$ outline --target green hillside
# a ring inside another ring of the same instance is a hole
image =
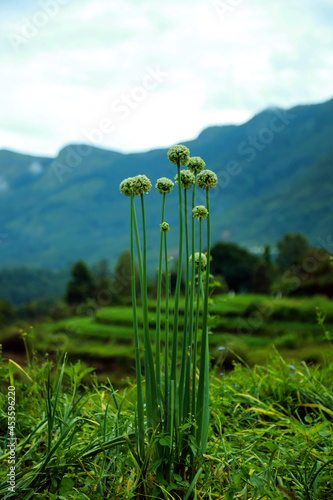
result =
[[[286,232],[302,231],[313,244],[330,234],[333,218],[331,199],[333,182],[332,162],[333,158],[333,99],[325,103],[308,106],[298,106],[288,111],[269,109],[257,115],[247,123],[239,126],[215,126],[204,130],[197,139],[186,143],[193,156],[203,156],[208,167],[218,173],[219,185],[214,194],[214,211],[212,221],[213,241],[227,239],[248,246],[274,243]],[[34,157],[8,151],[0,151],[0,266],[29,265],[61,269],[81,257],[91,264],[106,256],[113,265],[121,250],[128,247],[128,199],[119,195],[118,186],[123,178],[144,172],[155,183],[160,176],[175,177],[175,167],[169,163],[164,149],[135,154],[123,154],[82,145],[70,145],[61,150],[57,158]],[[159,225],[161,198],[153,189],[147,198],[150,266],[155,267],[157,233],[153,228]],[[177,220],[176,193],[172,193],[168,199],[166,216],[170,226],[170,249],[174,246],[177,236],[173,229]],[[199,194],[197,202],[204,202]]]

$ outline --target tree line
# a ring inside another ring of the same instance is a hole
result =
[[[333,297],[333,274],[332,257],[325,249],[312,247],[301,233],[287,234],[277,243],[273,253],[269,245],[265,246],[260,255],[251,252],[235,243],[227,242],[218,242],[211,249],[211,269],[218,294],[226,292],[295,295],[309,295],[320,294]],[[0,289],[4,291],[7,281],[10,291],[9,297],[21,297],[26,297],[30,286],[35,291],[38,286],[41,293],[48,296],[33,300],[28,299],[17,305],[14,299],[13,304],[5,295],[0,301],[0,324],[6,324],[17,316],[32,319],[41,316],[50,316],[57,320],[75,314],[87,314],[98,307],[130,303],[131,289],[130,254],[126,249],[120,255],[115,269],[111,271],[105,259],[90,267],[82,260],[77,261],[69,271],[56,273],[45,270],[38,270],[38,280],[32,270],[21,269],[0,271]],[[157,285],[155,276],[151,276],[149,289],[153,297]],[[171,288],[175,285],[176,264],[175,260],[170,275]],[[137,268],[136,270],[136,283],[139,283]]]

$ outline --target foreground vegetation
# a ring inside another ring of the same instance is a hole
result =
[[[53,364],[52,375],[49,380],[47,364],[36,366],[33,359],[24,372],[7,360],[1,360],[1,406],[0,421],[1,447],[0,470],[1,475],[0,494],[2,498],[62,500],[107,499],[134,499],[138,490],[151,492],[145,496],[143,492],[139,498],[183,499],[190,486],[181,476],[173,472],[169,485],[161,476],[158,463],[152,452],[144,465],[147,472],[145,483],[140,482],[141,472],[131,443],[134,427],[135,385],[121,393],[116,392],[109,383],[99,384],[94,376],[89,385],[79,385],[85,373],[80,364]],[[319,368],[303,363],[296,366],[287,364],[275,353],[264,366],[257,365],[251,369],[235,361],[233,371],[224,376],[219,375],[224,366],[218,366],[210,378],[210,420],[207,452],[193,467],[198,476],[196,499],[246,499],[250,500],[281,499],[323,500],[333,499],[333,443],[332,439],[333,409],[333,362]],[[16,460],[16,495],[9,494],[6,479],[8,465],[6,397],[7,387],[14,384],[16,388]],[[157,483],[164,493],[157,495]],[[161,447],[166,445],[161,437]]]

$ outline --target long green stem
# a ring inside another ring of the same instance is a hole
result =
[[[144,286],[143,270],[142,255],[141,249],[139,232],[136,213],[134,199],[133,202],[133,220],[135,236],[137,252],[139,271],[140,283],[141,301],[146,294]],[[145,393],[147,398],[147,392],[149,387],[149,372],[147,368],[149,366],[148,353],[146,347],[146,342],[144,336],[144,347],[143,351],[144,355],[144,365],[145,381],[146,389]],[[148,422],[151,423],[152,420],[151,409],[149,405],[146,405],[146,413]],[[145,328],[143,328],[143,329],[145,333]],[[149,399],[151,400],[151,396]]]
[[[206,188],[206,207],[208,212],[207,219],[207,264],[205,278],[205,291],[203,309],[202,334],[199,382],[198,393],[197,416],[198,425],[197,442],[202,453],[205,453],[207,447],[209,416],[209,358],[208,335],[208,309],[209,287],[210,265],[210,219],[209,196],[209,190]]]
[[[194,309],[195,283],[195,264],[194,266],[195,258],[195,220],[191,211],[191,245],[192,265],[191,270],[190,293],[189,318],[188,337],[188,343],[190,350],[189,355],[187,359],[185,389],[185,393],[190,394],[191,390],[191,363],[193,359],[193,349],[196,348],[196,344],[193,345],[193,331]],[[195,170],[195,180],[192,193],[192,212],[195,205],[195,199],[196,181],[197,173]],[[195,381],[193,381],[194,386],[195,388]],[[195,396],[195,389],[194,391],[194,398]],[[192,402],[193,400],[193,393],[192,395]]]
[[[159,403],[158,399],[154,364],[149,330],[148,309],[147,286],[147,250],[146,237],[145,216],[144,201],[143,194],[141,194],[142,221],[143,231],[143,247],[142,270],[142,285],[141,290],[142,298],[143,320],[144,341],[145,361],[146,389],[146,403],[148,426],[150,430],[150,436],[153,429],[157,427],[160,418]]]
[[[141,285],[143,277],[142,260],[142,255],[141,251],[140,242],[139,232],[136,214],[134,200],[133,203],[133,219],[135,234],[136,243],[138,260],[139,269],[140,283]]]
[[[179,160],[177,164],[178,186],[179,208],[179,240],[178,263],[176,286],[175,292],[174,305],[173,339],[172,346],[172,352],[171,371],[170,380],[175,380],[175,389],[177,392],[177,364],[178,342],[179,309],[179,303],[180,293],[182,274],[182,255],[183,233],[183,221],[182,198],[182,193],[180,171],[180,165]],[[177,401],[177,395],[176,398]]]
[[[165,231],[163,232],[164,238],[164,243],[165,265],[165,359],[164,366],[165,388],[164,392],[166,421],[165,422],[165,429],[169,428],[168,427],[168,417],[170,405],[169,375],[169,295],[170,291],[169,286],[169,273],[168,266],[167,243],[167,232]]]
[[[182,423],[187,415],[189,408],[189,393],[186,393],[185,388],[185,380],[188,351],[188,324],[189,302],[189,296],[190,292],[189,287],[189,245],[188,224],[187,201],[187,190],[184,188],[184,210],[185,232],[185,253],[186,257],[185,266],[185,297],[184,320],[181,363],[179,387],[179,398],[180,420]]]
[[[199,219],[199,257],[198,276],[196,308],[195,320],[194,337],[193,347],[192,366],[192,414],[195,418],[197,408],[196,401],[196,391],[197,353],[198,333],[199,329],[200,307],[200,296],[202,296],[201,291],[202,279],[201,264],[202,242],[202,221],[203,220]],[[193,265],[194,269],[196,267]]]
[[[193,344],[193,327],[195,311],[194,310],[195,284],[195,220],[193,216],[193,210],[195,206],[196,183],[197,179],[197,173],[196,169],[194,173],[195,179],[192,194],[191,231],[191,245],[192,265],[191,270],[190,293],[189,320],[188,338],[189,352],[187,357],[186,370],[185,393],[189,395],[191,394],[191,398],[188,404],[191,420],[195,418],[196,396],[196,355],[197,343],[198,325],[199,315],[196,316],[196,338]],[[193,477],[194,465],[194,460],[195,458],[192,449],[190,453],[191,471],[191,478]],[[194,426],[191,430],[192,435],[195,436],[195,429]],[[199,309],[199,301],[196,308]],[[200,298],[200,293],[198,296],[198,301]],[[192,377],[192,387],[191,384],[191,375]],[[195,360],[194,357],[194,352],[195,354]]]
[[[131,265],[131,283],[132,299],[133,321],[135,352],[136,375],[137,397],[137,408],[138,414],[137,423],[137,427],[138,437],[137,435],[138,453],[142,460],[144,459],[144,407],[143,394],[141,368],[140,349],[138,326],[137,313],[136,296],[135,275],[134,252],[134,213],[135,211],[133,194],[131,197],[131,206],[130,219],[131,233],[130,237]]]
[[[159,258],[158,277],[157,294],[156,317],[156,348],[156,378],[157,384],[160,389],[161,385],[161,362],[160,358],[161,354],[160,345],[161,341],[160,337],[161,333],[161,299],[162,277],[162,265],[163,243],[163,233],[161,230],[160,237],[160,247]],[[164,192],[162,202],[162,209],[161,224],[164,220],[165,204],[165,194]]]

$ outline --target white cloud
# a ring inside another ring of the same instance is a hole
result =
[[[1,15],[3,56],[0,61],[0,92],[4,96],[0,124],[4,132],[1,146],[40,154],[53,155],[66,143],[85,140],[87,133],[99,128],[102,121],[107,119],[113,123],[112,131],[103,133],[101,146],[130,151],[169,145],[177,141],[194,137],[206,126],[231,122],[238,123],[270,105],[287,107],[301,103],[322,101],[332,96],[333,58],[330,51],[333,40],[333,33],[327,20],[328,14],[333,15],[333,7],[329,1],[289,0],[268,3],[263,0],[241,1],[222,17],[216,6],[237,4],[227,0],[215,3],[209,0],[158,3],[148,0],[139,3],[127,0],[120,3],[113,0],[70,0],[18,50],[14,51],[8,42],[8,32],[24,32],[24,23],[33,21],[42,4],[30,4],[21,10],[13,4]],[[113,103],[131,95],[134,88],[141,86],[148,70],[157,66],[170,75],[146,93],[146,98],[128,103],[129,116],[122,120],[120,114],[114,111]],[[16,7],[16,22],[13,15]]]

